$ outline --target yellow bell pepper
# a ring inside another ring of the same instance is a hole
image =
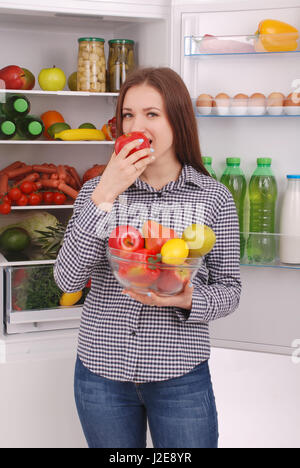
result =
[[[257,38],[255,42],[255,50],[258,52],[274,52],[293,51],[297,49],[298,47],[297,39],[299,38],[299,33],[297,29],[289,24],[278,20],[267,19],[260,22],[258,29],[255,34],[256,34]]]

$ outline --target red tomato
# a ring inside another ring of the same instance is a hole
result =
[[[124,146],[132,141],[139,139],[143,139],[143,143],[137,145],[134,149],[130,151],[127,157],[139,150],[146,148],[150,148],[150,143],[148,139],[143,133],[139,132],[132,132],[130,133],[121,135],[116,141],[115,144],[115,153],[117,154],[121,151]],[[144,156],[146,157],[144,157],[139,159],[143,159],[148,156]]]
[[[135,251],[144,247],[144,239],[139,231],[135,228],[131,226],[122,225],[117,227],[111,232],[108,243],[109,243],[109,247],[116,249],[121,249],[126,251],[131,252]]]
[[[11,212],[11,204],[8,202],[3,202],[2,204],[1,202],[0,209],[0,213],[3,214],[7,214]]]
[[[33,205],[35,206],[41,204],[42,200],[42,195],[38,194],[40,193],[32,192],[34,193],[30,193],[28,197],[28,201],[29,205]]]
[[[21,195],[21,196],[16,202],[18,206],[26,206],[28,203],[28,197],[24,194]]]
[[[50,192],[51,191],[47,192],[43,192],[42,196],[43,198],[44,203],[49,205],[53,203],[54,199],[54,192]]]
[[[8,198],[12,201],[16,201],[21,197],[22,193],[20,189],[18,188],[13,188],[9,190],[8,194]]]
[[[59,205],[61,205],[65,203],[66,199],[67,198],[65,194],[59,192],[55,192],[54,195],[54,204]]]
[[[20,188],[24,195],[25,194],[29,194],[33,192],[34,191],[34,187],[33,183],[28,181],[24,181],[20,186]]]

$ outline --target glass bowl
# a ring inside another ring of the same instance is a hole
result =
[[[132,289],[139,293],[145,294],[151,290],[162,296],[171,296],[182,293],[187,283],[193,279],[203,262],[203,257],[192,258],[190,257],[184,260],[172,258],[172,264],[161,263],[161,256],[156,254],[149,255],[148,258],[143,253],[129,252],[123,250],[107,247],[107,257],[115,277],[122,287],[128,289]]]

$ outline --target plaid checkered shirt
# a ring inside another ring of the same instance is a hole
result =
[[[234,202],[229,190],[222,184],[199,172],[189,165],[184,165],[178,179],[168,183],[160,190],[155,189],[139,178],[115,200],[111,212],[103,211],[92,202],[91,196],[101,177],[94,178],[84,184],[75,202],[73,214],[67,226],[63,243],[54,266],[54,276],[57,284],[64,292],[75,292],[83,289],[90,277],[93,285],[84,302],[79,332],[78,355],[84,365],[92,372],[109,379],[140,383],[165,380],[183,375],[210,357],[209,322],[226,316],[237,309],[241,295],[239,223]],[[107,257],[108,236],[117,225],[132,225],[140,230],[144,222],[150,219],[175,230],[180,236],[186,227],[194,223],[203,223],[211,227],[216,235],[216,243],[212,251],[204,257],[204,261],[192,281],[194,287],[191,310],[172,306],[162,307],[145,305],[121,293],[123,288],[115,278]]]

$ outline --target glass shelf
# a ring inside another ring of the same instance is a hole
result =
[[[272,38],[270,40],[270,35],[259,35],[261,36],[252,35],[212,36],[213,35],[195,36],[186,36],[184,39],[184,56],[191,56],[216,55],[256,55],[275,54],[298,53],[300,52],[299,41],[295,41],[295,33],[284,33],[282,34],[272,34]],[[293,41],[297,42],[297,49],[288,51],[275,51],[270,47],[267,46],[268,50],[264,47],[267,41],[271,42],[271,40],[277,43]]]
[[[275,233],[274,234],[264,233],[251,233],[241,233],[241,241],[242,243],[244,238],[244,255],[240,262],[240,265],[246,267],[265,267],[272,268],[300,270],[300,236]]]

